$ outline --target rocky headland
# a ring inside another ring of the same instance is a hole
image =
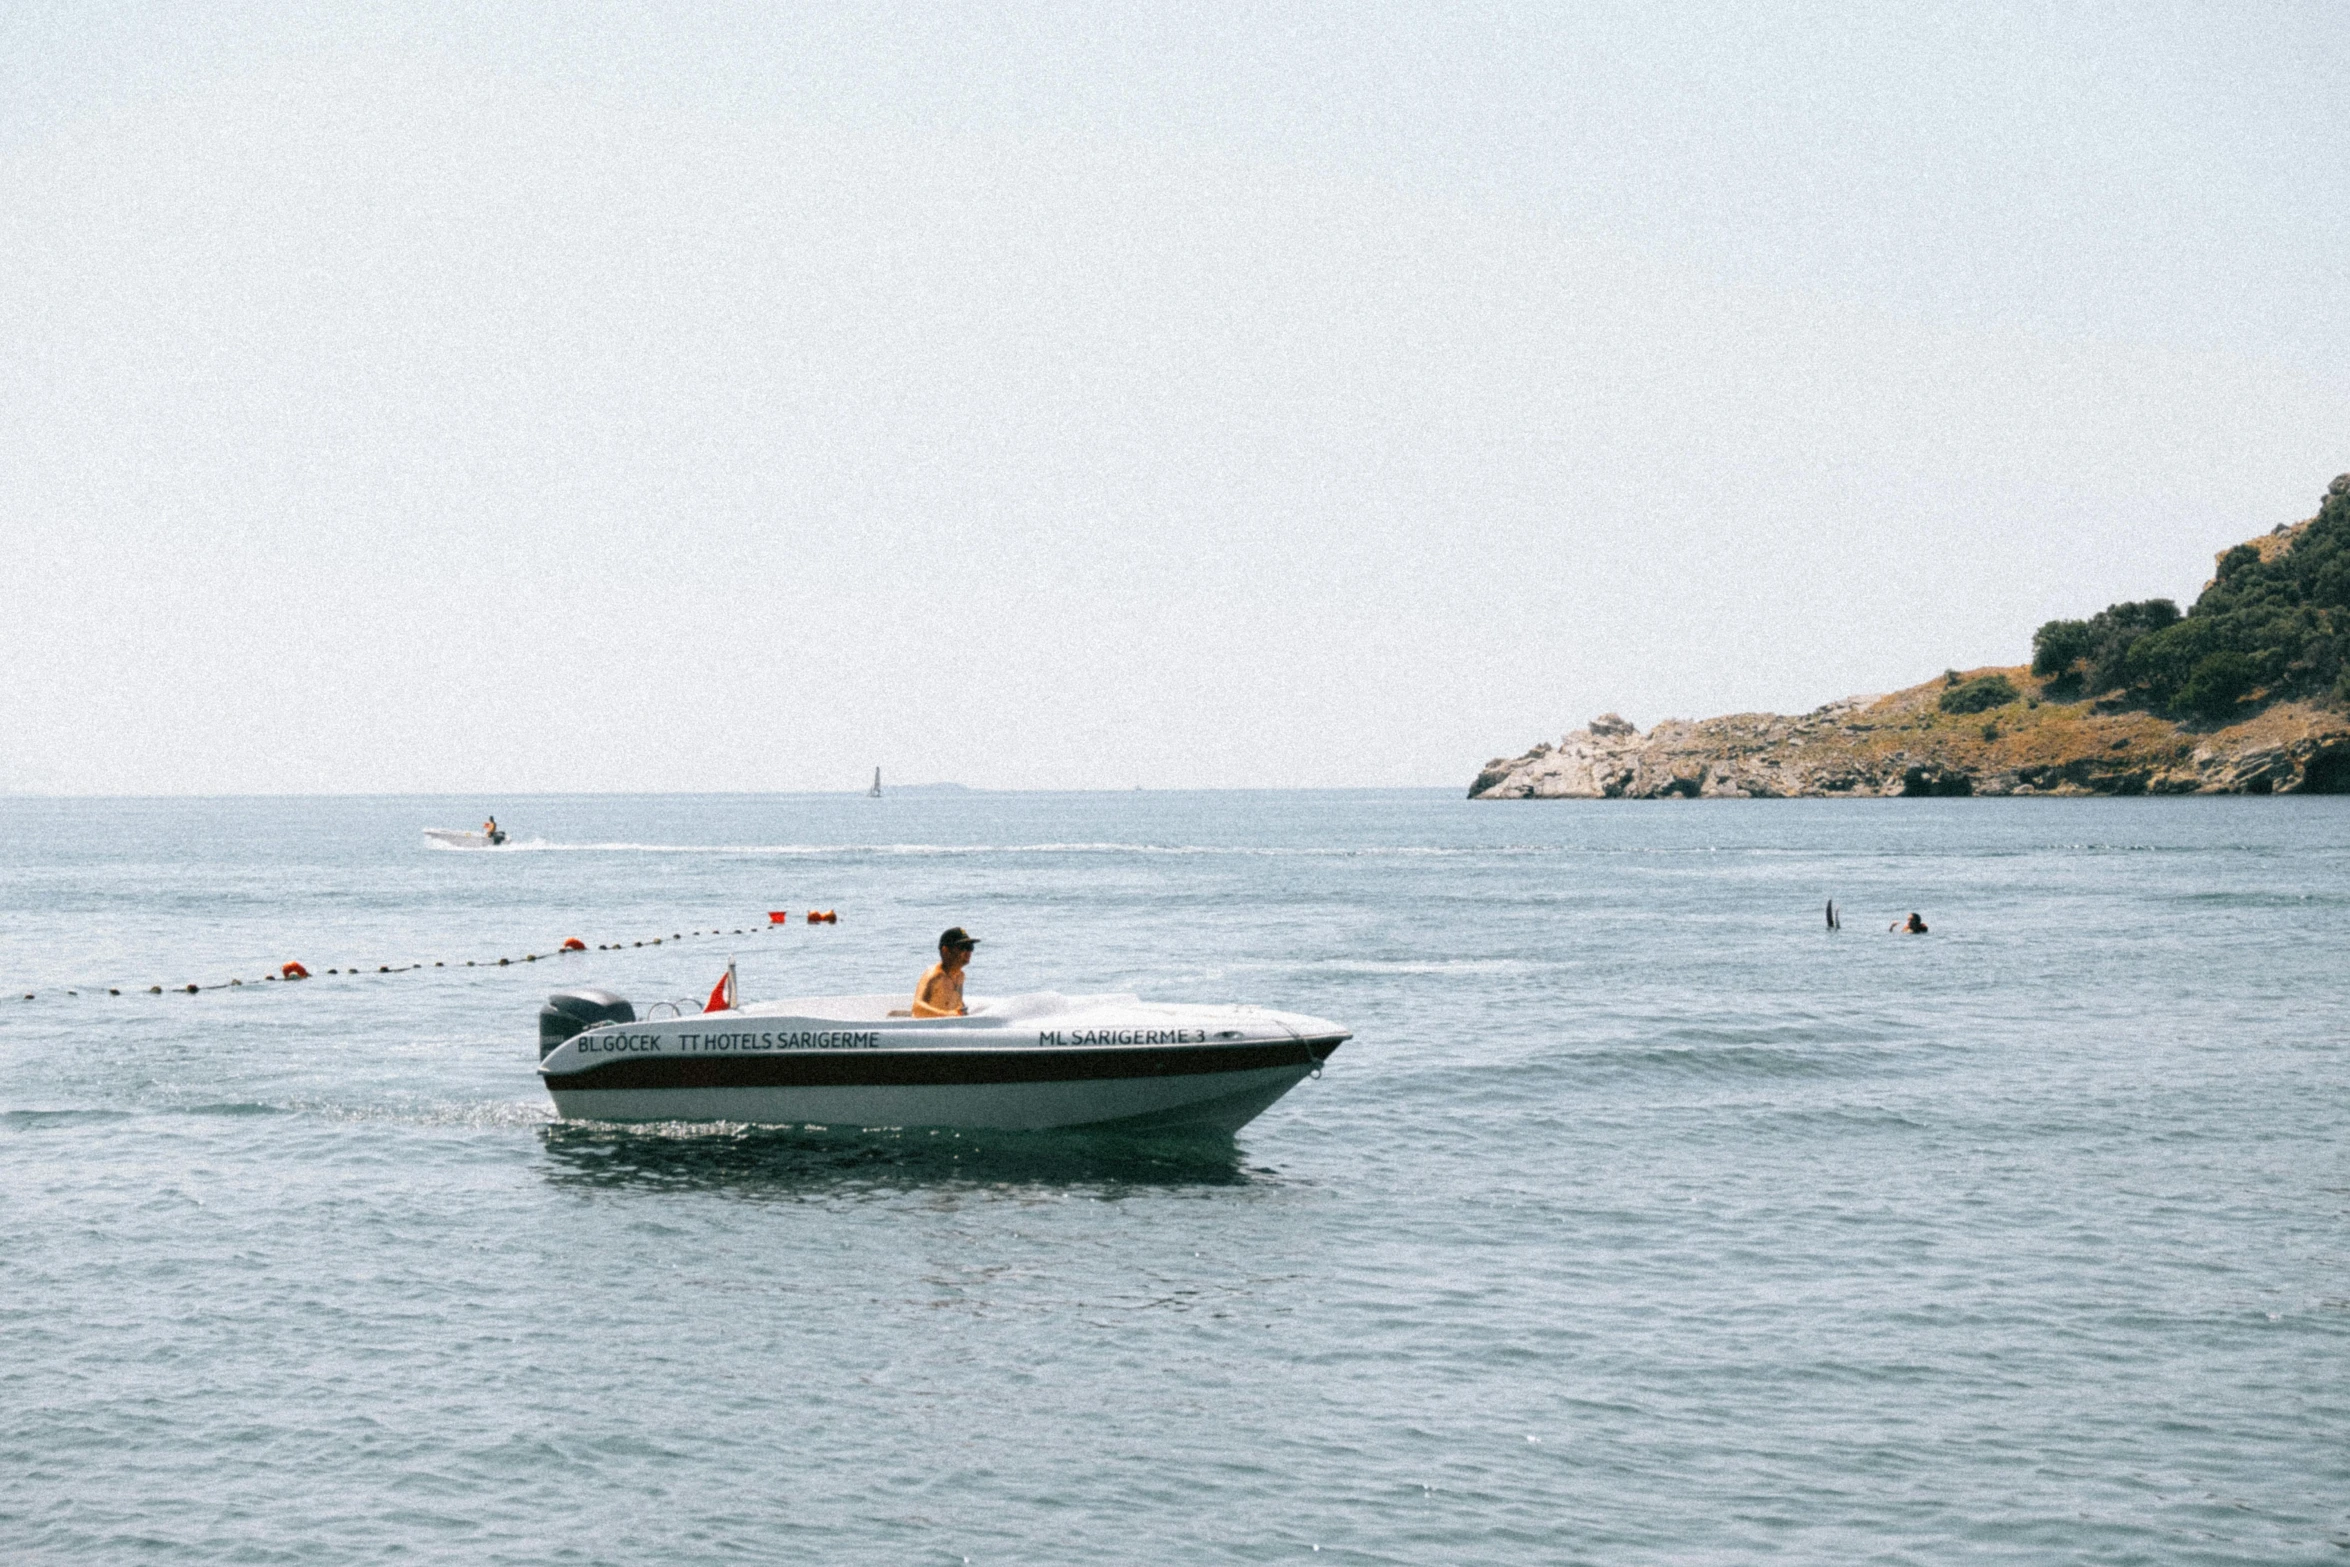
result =
[[[1761,713],[1659,723],[1645,734],[1613,714],[1517,757],[1489,762],[1470,790],[1471,799],[1596,798],[1734,798],[1965,795],[2350,792],[2350,717],[2304,704],[2278,704],[2245,722],[2203,732],[2150,714],[2029,698],[1987,715],[1950,715],[1937,706],[1947,683],[1940,679],[1887,696],[1852,698],[1796,717]],[[2021,690],[2037,690],[2024,669],[1969,671],[1970,677],[2003,674]]]
[[[2294,560],[2317,527],[2318,546],[2350,556],[2350,475],[2335,481],[2317,517],[2222,552],[2219,574],[2187,617],[2166,601],[2114,606],[2090,621],[2051,622],[2036,636],[2034,665],[1955,671],[1890,695],[1847,698],[1798,716],[1758,713],[1659,723],[1645,733],[1612,713],[1520,756],[1487,762],[1468,792],[1472,799],[2340,793],[2350,792],[2350,685],[2335,638],[2350,635],[2325,595],[2339,594],[2346,578],[2337,561]],[[2289,565],[2317,585],[2280,609],[2278,582]],[[2258,639],[2289,641],[2280,653]]]

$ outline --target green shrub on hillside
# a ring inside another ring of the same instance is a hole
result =
[[[2266,697],[2350,698],[2350,474],[2332,483],[2316,516],[2285,551],[2265,562],[2254,545],[2239,545],[2222,555],[2215,579],[2183,618],[2167,599],[2117,604],[2089,619],[2048,621],[2034,636],[2033,674],[2054,682],[2076,682],[2085,693],[2119,692],[2151,707],[2216,719],[2230,716],[2246,696],[2263,691]]]
[[[2042,680],[2069,677],[2079,665],[2091,657],[2097,644],[2096,634],[2087,620],[2053,620],[2042,625],[2034,635],[2031,673]]]
[[[2139,640],[2174,626],[2182,619],[2175,603],[2166,598],[2115,604],[2088,620],[2065,620],[2046,622],[2034,636],[2033,674],[2042,678],[2062,680],[2078,675],[2088,692],[2097,693],[2123,684],[2128,654]]]
[[[2252,659],[2236,652],[2218,651],[2199,659],[2179,691],[2178,705],[2201,717],[2217,720],[2231,715],[2239,703],[2258,683],[2258,671]]]
[[[1956,714],[1971,714],[1984,712],[2013,703],[2019,699],[2019,692],[2005,676],[1993,674],[1950,686],[1938,697],[1941,711]]]

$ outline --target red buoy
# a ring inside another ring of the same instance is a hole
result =
[[[281,974],[285,979],[296,980],[310,977],[309,972],[299,961],[289,961],[282,966]]]
[[[578,938],[568,938],[562,943],[561,950],[568,952],[573,951],[586,951],[586,944]]]
[[[787,924],[789,916],[787,911],[771,911],[767,914],[771,924]]]

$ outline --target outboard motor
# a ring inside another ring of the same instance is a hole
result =
[[[599,989],[578,989],[554,992],[539,1013],[540,1057],[542,1061],[564,1042],[588,1028],[607,1023],[625,1023],[637,1021],[631,1002],[610,992]]]

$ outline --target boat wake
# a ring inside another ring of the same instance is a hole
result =
[[[1125,1191],[1279,1184],[1275,1172],[1249,1166],[1229,1136],[1150,1139],[1069,1131],[983,1134],[879,1129],[776,1128],[723,1122],[622,1125],[555,1121],[540,1131],[552,1184],[578,1189],[702,1190],[783,1201],[935,1188],[1051,1192],[1090,1191],[1111,1197]]]

